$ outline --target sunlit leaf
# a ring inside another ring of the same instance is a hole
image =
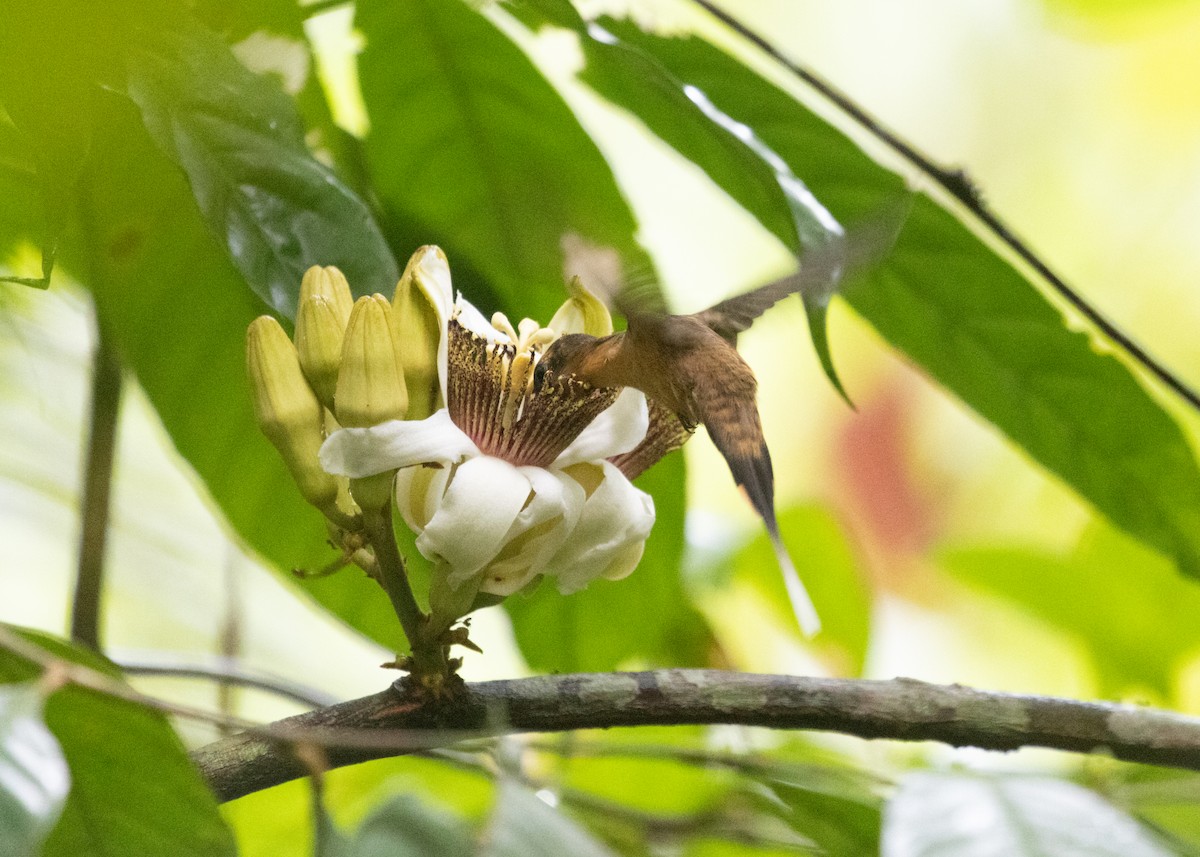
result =
[[[1066,329],[1061,313],[1029,281],[944,208],[926,197],[917,197],[892,253],[876,271],[845,284],[843,296],[887,339],[1121,527],[1176,560],[1187,573],[1200,575],[1200,470],[1180,429],[1119,360],[1096,352],[1086,335]],[[647,35],[631,25],[605,21],[604,25],[666,66],[677,79],[697,87],[725,112],[752,130],[802,176],[817,197],[849,228],[893,201],[904,187],[900,177],[874,163],[851,140],[787,94],[705,40]],[[635,112],[662,111],[652,129],[673,136],[673,115],[651,100]],[[731,163],[722,171],[708,169],[709,176],[734,196]],[[777,215],[743,198],[739,200],[769,227]]]
[[[58,742],[70,768],[71,789],[59,821],[41,853],[41,857],[79,857],[83,855],[119,854],[123,857],[193,857],[233,857],[235,849],[231,834],[220,818],[214,797],[202,780],[164,716],[138,705],[74,686],[67,686],[53,694],[45,705],[45,722]],[[100,657],[37,632],[20,631],[23,636],[64,661],[75,662],[115,677],[117,669]],[[27,681],[38,674],[37,666],[0,649],[0,683]]]
[[[662,461],[637,480],[637,485],[655,496],[657,519],[640,565],[629,577],[616,582],[596,580],[585,590],[564,597],[550,584],[544,583],[531,595],[514,595],[505,601],[522,652],[532,668],[547,672],[603,671],[635,659],[658,666],[704,666],[711,634],[686,595],[678,571],[683,545],[683,499],[685,495],[685,477],[682,457],[675,453]]]
[[[840,523],[822,506],[795,506],[783,510],[778,517],[781,536],[799,574],[810,594],[822,621],[822,629],[813,642],[846,675],[859,675],[866,656],[870,626],[871,599],[862,568]],[[765,532],[761,532],[723,565],[732,570],[733,580],[751,585],[764,596],[782,627],[799,631],[774,552]]]
[[[437,243],[449,252],[459,286],[471,295],[472,271],[479,273],[505,306],[481,306],[488,313],[499,308],[547,322],[565,297],[562,238],[572,232],[593,244],[616,249],[629,275],[654,281],[648,259],[633,237],[637,226],[605,160],[563,100],[516,45],[489,20],[459,0],[412,0],[400,4],[376,0],[357,2],[355,19],[367,42],[358,63],[371,126],[364,145],[370,171],[383,204],[395,222],[394,241],[411,245]],[[416,223],[427,232],[413,235],[405,228]]]
[[[1088,529],[1071,556],[1015,547],[983,547],[952,550],[942,555],[944,565],[957,579],[989,589],[1070,634],[1084,644],[1095,662],[1101,695],[1112,697],[1129,690],[1152,689],[1166,701],[1173,698],[1177,669],[1200,649],[1200,631],[1195,618],[1200,615],[1200,586],[1175,574],[1170,563],[1134,540],[1101,523]]]
[[[1170,857],[1171,852],[1136,821],[1089,790],[1063,780],[1022,776],[1004,777],[933,773],[915,773],[903,778],[898,791],[885,808],[881,854],[885,857],[1074,857]]]
[[[61,748],[42,720],[43,691],[34,683],[0,685],[0,853],[14,857],[35,857],[60,815],[70,787],[70,776]]]
[[[560,857],[565,854],[574,857],[613,857],[612,852],[598,841],[584,828],[545,801],[527,788],[510,780],[503,780],[499,786],[496,806],[486,832],[480,857]]]
[[[311,264],[336,265],[344,272],[357,293],[390,292],[399,276],[396,264],[365,204],[329,169],[309,154],[295,107],[274,81],[251,73],[238,62],[221,39],[196,24],[146,32],[129,59],[129,93],[141,110],[146,127],[156,142],[186,172],[196,200],[208,224],[225,243],[242,276],[259,295],[284,317],[294,316],[301,275]]]
[[[18,279],[25,284],[48,288],[58,242],[73,206],[74,192],[89,152],[94,94],[103,68],[108,64],[97,29],[104,18],[91,10],[59,0],[40,3],[0,3],[0,57],[0,104],[24,139],[35,166],[39,196],[37,238],[42,250],[42,277]]]

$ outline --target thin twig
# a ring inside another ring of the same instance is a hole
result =
[[[115,661],[125,673],[132,675],[191,678],[218,682],[221,687],[249,687],[283,697],[313,708],[328,706],[339,701],[332,694],[279,677],[248,669],[233,658],[222,657],[214,664],[208,664],[160,658],[152,659],[115,656]],[[224,714],[231,714],[231,708],[219,703],[219,710]]]
[[[1045,283],[1150,373],[1194,408],[1200,411],[1200,395],[1103,314],[1057,274],[983,202],[978,190],[962,170],[945,168],[935,163],[861,107],[846,94],[811,70],[793,61],[764,37],[709,0],[691,0],[753,44],[837,107],[869,133],[881,141],[963,204],[967,210],[1043,279]]]
[[[71,639],[96,651],[100,651],[100,623],[105,551],[110,519],[110,500],[122,383],[120,362],[97,315],[96,322],[97,339],[94,352],[89,427],[80,515],[81,524],[77,567],[71,614]]]

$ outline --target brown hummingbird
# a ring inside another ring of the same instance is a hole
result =
[[[843,274],[881,257],[894,241],[903,215],[887,215],[810,252],[798,272],[723,301],[697,313],[681,315],[641,311],[616,298],[627,319],[627,330],[602,337],[567,333],[549,345],[536,368],[534,382],[539,387],[547,375],[572,375],[596,387],[634,387],[675,414],[689,430],[702,423],[729,467],[736,484],[744,490],[770,535],[800,627],[809,637],[820,629],[820,620],[781,540],[774,507],[774,475],[756,403],[757,384],[753,371],[736,350],[737,335],[749,328],[761,314],[788,295],[827,289],[826,298]]]

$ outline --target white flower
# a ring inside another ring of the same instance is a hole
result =
[[[320,462],[328,473],[358,478],[398,469],[394,493],[398,512],[418,536],[416,546],[425,557],[438,564],[453,590],[468,584],[478,591],[503,596],[516,592],[540,575],[553,576],[562,593],[577,591],[599,576],[615,580],[630,573],[638,562],[655,517],[653,500],[628,480],[683,439],[662,443],[661,432],[649,432],[650,414],[644,394],[634,389],[594,389],[572,378],[548,378],[534,390],[534,369],[546,344],[571,329],[551,330],[525,318],[516,329],[499,313],[488,323],[477,309],[460,297],[454,302],[447,259],[438,248],[425,247],[415,255],[409,269],[437,309],[441,329],[437,363],[443,407],[424,420],[395,420],[371,427],[339,429],[327,439],[320,452]],[[582,313],[560,313],[555,322],[582,319]]]

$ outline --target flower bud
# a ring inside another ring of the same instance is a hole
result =
[[[319,294],[315,294],[301,301],[296,319],[295,342],[301,368],[310,385],[323,405],[332,410],[334,406],[335,393],[346,324],[338,319],[339,311],[331,299]]]
[[[347,279],[338,268],[331,266],[326,267],[314,266],[305,271],[300,288],[299,304],[303,305],[305,301],[314,296],[322,296],[333,303],[341,330],[345,330],[354,302]]]
[[[335,412],[338,422],[345,427],[370,427],[395,419],[404,419],[407,409],[407,394],[394,320],[389,302],[381,295],[360,298],[353,306],[345,336],[335,395]]]
[[[318,451],[323,441],[322,423],[324,410],[303,376],[296,350],[278,322],[270,316],[261,316],[250,324],[247,333],[247,369],[252,389],[256,418],[263,432],[280,453],[305,499],[318,508],[329,509],[335,504],[338,488],[336,479],[321,468],[318,462]]]
[[[396,288],[393,304],[409,400],[409,419],[424,419],[436,410],[439,391],[437,368],[437,354],[440,337],[440,323],[433,297],[433,290],[439,288],[432,280],[435,274],[429,266],[438,264],[446,266],[444,254],[437,248],[422,247],[411,258]]]
[[[559,309],[547,326],[560,335],[570,333],[584,333],[598,337],[607,336],[613,332],[613,325],[609,309],[597,297],[584,286],[578,277],[573,277],[567,285],[567,289],[570,296]]]
[[[405,381],[392,307],[381,294],[358,299],[352,310],[343,345],[342,357],[335,394],[335,411],[338,422],[347,427],[369,427],[405,418],[408,402]],[[390,501],[394,470],[361,479],[352,479],[349,486],[352,497],[364,511],[380,508]]]

